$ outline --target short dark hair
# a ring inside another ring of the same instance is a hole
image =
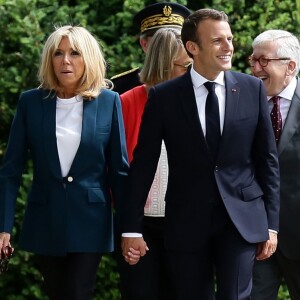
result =
[[[203,21],[209,19],[220,21],[224,21],[228,22],[228,17],[223,11],[219,11],[214,9],[204,8],[206,9],[200,9],[189,15],[184,21],[181,33],[182,40],[185,47],[186,47],[186,45],[187,41],[191,41],[195,42],[199,45],[201,45],[201,41],[198,40],[197,31],[198,24]],[[192,55],[187,51],[190,56]]]

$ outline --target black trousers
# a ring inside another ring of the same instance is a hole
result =
[[[202,244],[198,250],[190,251],[188,244],[185,251],[179,251],[176,249],[169,249],[167,252],[167,259],[169,262],[170,272],[172,283],[172,290],[176,291],[172,300],[250,300],[250,294],[252,286],[252,272],[256,249],[256,244],[251,244],[243,239],[231,221],[226,210],[222,204],[218,205],[212,204],[212,210],[206,212],[211,215],[211,222],[207,228],[203,228],[195,229],[195,233],[202,239]]]
[[[255,261],[254,268],[253,277],[253,281],[252,298],[250,299],[257,300],[276,300],[278,296],[278,292],[280,287],[284,280],[288,288],[289,293],[291,300],[300,300],[300,260],[294,260],[290,259],[283,255],[279,246],[275,253],[268,259],[261,261]]]
[[[71,253],[61,257],[37,255],[37,259],[38,267],[44,279],[44,285],[46,293],[50,300],[88,300],[92,299],[95,284],[97,269],[101,260],[102,254],[98,253]]]

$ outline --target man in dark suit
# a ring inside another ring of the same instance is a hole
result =
[[[146,52],[150,41],[152,37],[157,30],[161,28],[178,28],[180,31],[184,20],[190,13],[189,9],[184,6],[183,5],[171,2],[161,2],[152,4],[144,8],[135,15],[133,19],[133,22],[136,28],[139,28],[140,35],[139,40],[140,45],[143,51]],[[136,68],[126,71],[112,77],[111,79],[114,84],[113,90],[121,94],[137,86],[142,84],[139,78],[140,68]]]
[[[193,68],[184,75],[151,88],[141,124],[138,143],[135,149],[130,174],[130,193],[123,212],[122,240],[123,254],[127,263],[134,264],[131,260],[131,249],[139,250],[142,257],[147,251],[147,246],[142,236],[143,210],[149,189],[152,183],[163,139],[168,154],[169,172],[168,186],[166,196],[165,233],[165,244],[168,255],[169,268],[176,300],[198,299],[205,300],[212,299],[214,295],[214,273],[216,277],[216,299],[226,300],[239,299],[249,299],[252,285],[252,272],[255,256],[259,259],[269,258],[276,249],[279,218],[279,172],[276,146],[269,115],[265,91],[262,81],[252,76],[229,71],[233,52],[232,35],[226,13],[210,9],[199,9],[185,20],[182,30],[182,40],[189,54],[194,60]],[[215,94],[213,89],[208,93],[209,85],[215,85]],[[211,104],[219,105],[216,110],[211,109]]]
[[[277,144],[280,168],[280,197],[281,201],[280,226],[277,251],[272,257],[264,261],[256,261],[254,267],[254,273],[252,299],[257,300],[276,300],[282,279],[286,282],[291,299],[300,300],[300,182],[299,178],[300,172],[300,85],[298,77],[300,60],[300,47],[298,39],[292,34],[283,30],[267,30],[256,37],[253,42],[253,52],[249,59],[250,64],[253,75],[262,79],[267,91],[270,113],[274,119],[274,110],[277,104],[272,102],[279,96],[279,104],[278,111],[280,127],[275,129],[275,135],[278,140]]]

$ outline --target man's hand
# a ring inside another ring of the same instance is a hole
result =
[[[1,257],[1,249],[5,249],[5,247],[10,245],[10,234],[8,233],[3,232],[1,233],[0,234],[0,259]]]
[[[132,265],[136,264],[139,260],[141,256],[144,256],[149,249],[146,243],[142,237],[122,237],[122,244],[121,242],[122,249],[122,253],[125,259],[125,261]]]
[[[259,260],[263,260],[269,258],[276,250],[278,241],[277,240],[277,233],[271,232],[269,232],[269,240],[266,241],[262,243],[259,243],[257,247],[256,259]]]

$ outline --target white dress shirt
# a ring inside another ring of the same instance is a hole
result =
[[[280,111],[282,119],[282,126],[283,128],[288,114],[288,113],[295,90],[297,85],[297,80],[295,76],[291,81],[286,88],[277,95],[278,96],[280,97]],[[268,101],[270,113],[272,111],[273,105],[274,105],[272,101]],[[268,95],[268,100],[269,100],[273,97],[269,96]]]
[[[191,71],[191,77],[195,94],[197,107],[200,121],[203,131],[204,135],[206,135],[205,108],[206,100],[208,92],[204,85],[205,82],[209,81],[194,70],[192,66]],[[225,114],[225,102],[226,98],[225,95],[226,93],[224,77],[224,72],[221,72],[213,82],[216,82],[215,88],[215,92],[217,96],[219,105],[220,125],[221,135],[223,131],[224,120]]]

